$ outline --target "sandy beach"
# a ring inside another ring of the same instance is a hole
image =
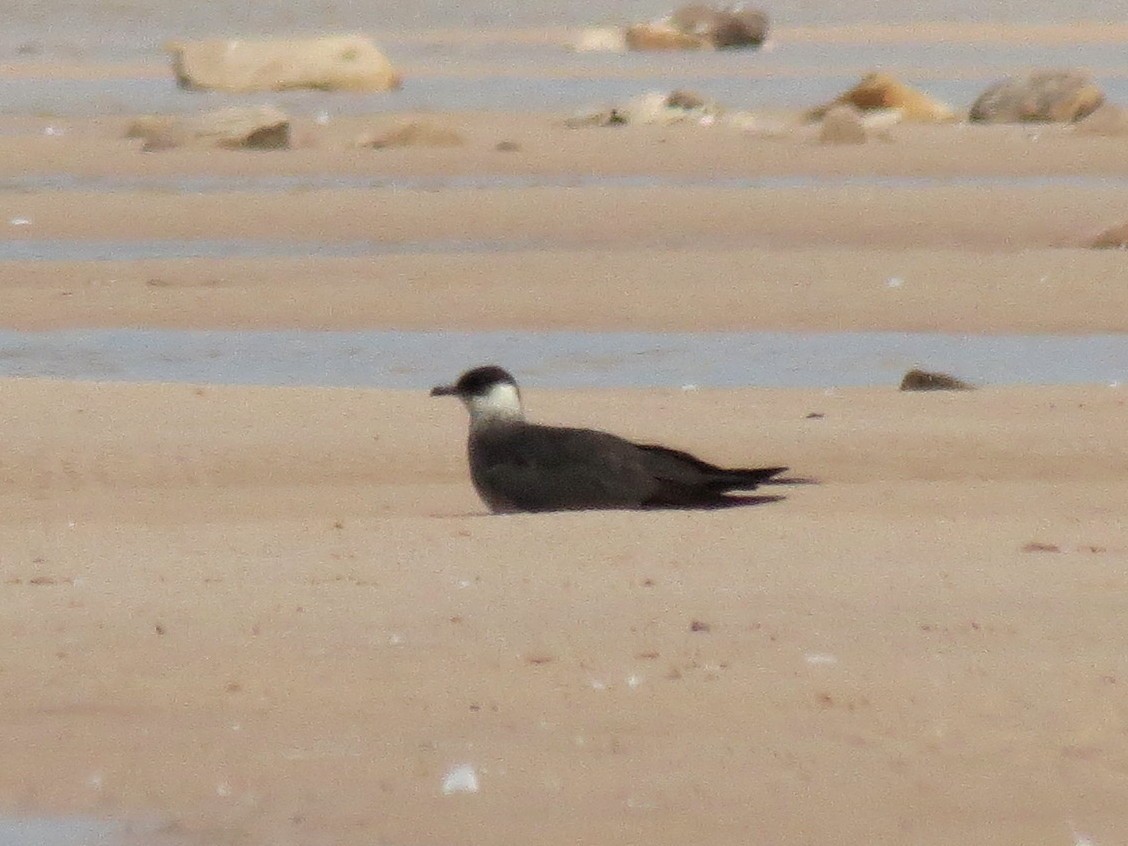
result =
[[[1126,756],[1122,595],[1126,577],[1124,397],[1110,388],[1006,389],[929,396],[882,391],[555,392],[528,397],[536,416],[673,442],[711,457],[784,461],[823,480],[769,506],[718,513],[587,514],[486,518],[464,478],[461,409],[411,393],[6,382],[3,526],[5,769],[0,788],[11,813],[93,813],[141,821],[141,841],[202,843],[549,842],[745,842],[751,831],[759,842],[1067,842],[1072,827],[1103,843],[1118,837]],[[443,796],[443,776],[462,763],[476,769],[479,794]]]
[[[1121,384],[985,385],[974,391],[914,394],[887,387],[527,389],[535,420],[602,428],[732,465],[786,464],[820,484],[791,488],[781,503],[725,511],[488,516],[466,477],[464,410],[418,391],[1,378],[0,544],[0,821],[95,818],[112,824],[106,843],[187,845],[517,844],[1116,844],[1128,833],[1128,655],[1128,389]],[[1124,138],[1083,135],[1070,126],[894,126],[887,139],[849,147],[819,145],[807,128],[770,138],[721,127],[566,128],[567,109],[525,108],[295,115],[295,149],[269,153],[192,149],[145,153],[124,131],[136,114],[118,107],[101,116],[9,110],[0,115],[1,329],[45,333],[66,329],[353,329],[654,332],[931,332],[980,335],[1128,333],[1124,252],[1086,248],[1094,233],[1124,221]],[[783,44],[973,43],[1100,46],[1128,42],[1123,24],[852,26],[812,16],[784,32]],[[480,51],[557,44],[562,30],[407,29],[388,40],[411,51],[416,77],[494,78]],[[42,52],[0,58],[0,81],[96,85],[158,78],[155,55],[58,49],[48,39]],[[455,148],[355,149],[358,135],[419,118],[458,128],[466,142]],[[544,77],[651,77],[647,68],[598,70],[560,50],[544,64]],[[443,791],[458,768],[474,776],[476,792]],[[971,65],[928,73],[981,76]]]

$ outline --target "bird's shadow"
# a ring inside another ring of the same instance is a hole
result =
[[[522,512],[513,512],[514,515],[578,513],[592,512],[617,513],[641,512],[648,513],[664,511],[708,511],[725,510],[733,508],[764,505],[786,500],[787,496],[777,495],[728,495],[722,500],[699,504],[663,505],[651,505],[630,509],[565,509],[554,511]],[[496,514],[489,512],[462,512],[453,514],[432,514],[433,517],[456,518],[483,518],[512,516],[508,514]]]
[[[727,495],[720,499],[698,504],[655,505],[647,506],[639,510],[650,511],[712,511],[769,504],[786,500],[787,496],[779,495]]]

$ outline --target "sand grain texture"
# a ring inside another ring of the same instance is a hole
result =
[[[824,480],[772,506],[718,513],[605,513],[487,518],[465,479],[462,411],[419,395],[384,392],[5,381],[1,604],[5,639],[0,797],[7,808],[167,817],[176,842],[529,842],[743,842],[750,831],[766,842],[947,843],[990,834],[1000,842],[1052,841],[1075,824],[1098,839],[1115,837],[1126,755],[1122,597],[1128,561],[1125,398],[1110,388],[988,389],[961,395],[904,395],[894,391],[530,392],[537,418],[592,425],[688,447],[716,460],[785,461]],[[443,774],[461,762],[477,768],[480,793],[443,797]],[[1024,552],[1030,542],[1060,550]]]
[[[973,392],[906,394],[895,389],[526,391],[531,416],[669,444],[724,464],[784,464],[821,480],[770,506],[713,513],[605,513],[488,517],[467,480],[463,410],[416,392],[0,379],[0,421],[0,813],[10,817],[89,815],[139,824],[142,846],[232,846],[832,844],[847,846],[1125,842],[1128,727],[1128,443],[1125,387],[981,387]],[[292,151],[264,153],[183,149],[142,154],[121,111],[93,119],[43,112],[0,115],[0,292],[5,330],[103,327],[618,331],[879,330],[990,334],[1126,332],[1128,296],[1122,251],[1083,249],[1086,237],[1123,221],[1124,141],[1055,127],[893,126],[886,141],[829,148],[790,122],[772,139],[720,126],[565,129],[565,115],[527,109],[315,117],[295,108]],[[654,67],[584,64],[562,49],[569,33],[530,24],[543,7],[512,8],[514,31],[402,30],[421,10],[388,8],[380,45],[416,51],[404,78],[439,85],[488,79],[606,79],[649,87]],[[858,78],[881,49],[974,42],[994,59],[1012,45],[1114,49],[1128,40],[1124,25],[1060,23],[1062,6],[1042,26],[989,24],[852,25],[800,3],[780,45],[845,45],[844,65],[783,68],[797,79]],[[169,71],[146,52],[83,47],[126,25],[119,5],[49,1],[13,20],[30,31],[42,15],[70,23],[0,66],[16,95],[30,85],[149,83]],[[249,21],[227,4],[180,7],[138,0],[127,17],[202,38]],[[426,117],[465,133],[460,147],[356,150],[354,139],[382,125]],[[686,87],[734,73],[755,84],[776,72],[766,53],[736,69],[716,55],[684,68]],[[293,28],[310,14],[291,2],[255,7],[256,22]],[[927,91],[929,79],[978,79],[983,68],[894,68]],[[443,795],[447,773],[472,766],[479,792]],[[358,4],[338,4],[333,23],[363,30]],[[598,19],[591,6],[555,6],[581,26]],[[524,69],[500,66],[493,49],[523,50]]]

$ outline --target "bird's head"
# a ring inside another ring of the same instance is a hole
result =
[[[519,388],[513,376],[501,367],[493,364],[472,369],[462,374],[455,384],[433,387],[430,396],[457,396],[468,409],[472,425],[487,421],[524,419]]]

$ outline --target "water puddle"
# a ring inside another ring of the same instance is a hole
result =
[[[151,239],[127,240],[18,239],[0,242],[0,261],[126,261],[196,259],[248,259],[298,257],[333,258],[377,255],[456,254],[495,252],[510,252],[563,246],[559,243],[524,239],[473,240],[439,239],[420,241],[392,242],[363,241],[318,242],[242,239]]]
[[[99,820],[83,818],[10,818],[0,817],[0,846],[111,846],[119,842],[122,831],[118,826]]]
[[[393,63],[406,69],[403,88],[393,93],[365,94],[306,91],[278,92],[267,99],[292,115],[373,115],[396,111],[439,111],[570,112],[592,104],[619,103],[646,91],[689,88],[734,109],[800,109],[829,100],[874,68],[886,69],[959,109],[967,108],[990,83],[1029,67],[1071,67],[1082,64],[1092,70],[1110,102],[1128,100],[1128,78],[1124,76],[1121,45],[1087,44],[1080,50],[1072,46],[973,44],[790,44],[765,52],[702,55],[578,54],[561,45],[534,48],[496,44],[480,50],[402,45],[388,49]],[[261,95],[202,94],[177,88],[170,73],[167,77],[90,79],[0,78],[0,114],[36,114],[72,117],[187,112],[264,102]],[[167,58],[155,50],[131,57],[153,67],[167,64]]]
[[[512,4],[502,4],[503,12],[492,22],[478,10],[471,20],[457,21],[458,15],[479,4],[462,4],[456,9],[439,0],[437,16],[429,24],[417,4],[412,4],[397,25],[395,6],[381,10],[376,42],[396,65],[459,72],[461,63],[485,64],[510,71],[568,65],[611,72],[627,69],[676,74],[706,67],[733,74],[753,66],[785,71],[788,67],[825,68],[853,64],[888,68],[999,68],[1002,75],[1018,68],[1084,65],[1098,74],[1123,68],[1123,44],[1096,40],[1059,43],[990,39],[913,41],[912,28],[903,28],[904,39],[877,43],[796,38],[782,30],[769,51],[705,54],[573,53],[568,34],[599,23],[625,22],[627,16],[608,16],[605,0],[592,0],[586,13],[574,4],[553,6],[547,16],[534,10],[525,24],[517,23],[518,9]],[[173,32],[180,38],[212,37],[221,32],[287,35],[325,30],[324,8],[279,0],[285,11],[272,22],[259,3],[250,8],[166,7],[147,21],[140,13],[149,0],[132,6],[128,15],[111,7],[98,19],[98,3],[86,3],[94,13],[85,21],[76,14],[66,20],[38,15],[37,25],[22,26],[11,20],[0,35],[0,53],[20,60],[147,64],[164,64],[167,60],[161,48]],[[901,15],[882,15],[869,4],[863,9],[845,6],[841,10],[846,23],[857,23],[857,17],[898,25]],[[1092,0],[1095,13],[1085,14],[1076,5],[1052,7],[1066,21],[1096,21],[1107,17],[1107,10]],[[559,40],[526,42],[512,27],[547,27],[558,28]],[[353,23],[334,24],[330,29],[372,31],[371,13],[364,9]],[[917,18],[930,23],[950,19],[950,0],[935,0],[943,9]],[[808,26],[802,9],[789,8],[787,26]],[[983,20],[1005,20],[987,5]],[[460,38],[456,29],[464,27],[479,37]]]
[[[919,333],[789,333],[785,332],[691,333],[308,331],[193,331],[116,329],[37,332],[0,331],[0,376],[49,377],[84,380],[151,381],[228,384],[372,387],[419,390],[449,379],[469,366],[493,361],[514,370],[530,385],[557,388],[590,387],[836,387],[898,384],[904,372],[913,367],[942,370],[979,384],[1128,383],[1128,335],[1056,336],[971,336]]]
[[[82,176],[65,173],[0,178],[0,192],[23,193],[50,191],[72,191],[107,193],[147,191],[156,193],[203,194],[238,192],[276,194],[326,190],[376,190],[421,191],[511,189],[565,187],[570,188],[692,188],[794,190],[817,188],[829,189],[859,187],[892,190],[901,190],[940,187],[1007,187],[1028,189],[1049,188],[1128,188],[1128,178],[1121,175],[957,176],[938,177],[899,175],[818,176],[802,174],[742,176],[675,176],[659,174],[609,175],[564,173],[560,174],[476,174],[435,177],[420,177],[350,174],[227,176],[203,175],[149,176]],[[4,260],[4,245],[0,245],[0,260]]]

